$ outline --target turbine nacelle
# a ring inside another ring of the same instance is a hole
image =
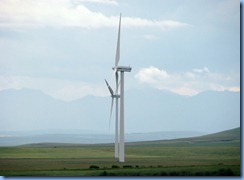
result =
[[[131,72],[131,69],[133,69],[129,66],[118,66],[117,68],[115,67],[112,68],[113,70],[127,72]]]
[[[120,95],[119,94],[115,94],[110,96],[113,98],[120,98]]]

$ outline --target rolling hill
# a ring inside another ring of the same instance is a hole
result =
[[[224,145],[229,144],[236,144],[236,145],[240,144],[240,135],[241,137],[240,127],[236,128],[220,132],[201,136],[185,138],[176,139],[164,140],[151,141],[133,142],[127,142],[126,145],[132,146],[141,145],[145,146],[158,145],[159,145],[179,146],[183,144],[185,145],[189,144],[190,145],[203,145],[205,144],[210,145],[212,144],[217,145],[223,143]],[[53,146],[60,147],[74,147],[92,145],[90,144],[82,144],[62,143],[33,143],[35,144],[30,144],[20,145],[23,147],[55,147]],[[104,146],[109,145],[113,145],[110,143],[108,144],[102,144],[103,147]],[[91,146],[100,146],[101,144],[94,144]]]
[[[240,128],[234,128],[234,129],[223,131],[221,132],[208,135],[200,136],[201,137],[187,138],[187,139],[192,141],[193,142],[201,142],[199,141],[203,142],[205,141],[209,142],[213,142],[230,141],[240,141],[241,131],[240,133]]]
[[[169,140],[163,140],[153,141],[141,142],[129,143],[129,145],[151,145],[155,144],[160,145],[158,144],[167,145],[183,145],[181,144],[187,145],[187,144],[191,145],[195,144],[196,145],[202,145],[206,144],[209,145],[213,144],[215,145],[222,144],[226,145],[226,143],[231,144],[240,145],[240,139],[241,135],[240,128],[241,127],[236,128],[211,134],[195,137],[184,138]]]
[[[55,142],[56,143],[63,143],[84,144],[89,144],[110,143],[114,142],[114,135],[110,134],[99,134],[85,133],[74,131],[69,130],[60,132],[56,133],[50,130],[45,133],[41,132],[5,132],[9,135],[7,135],[0,137],[0,146],[15,146],[24,144],[37,143],[51,143]],[[173,131],[171,132],[165,132],[143,133],[139,133],[125,134],[125,142],[150,141],[162,139],[171,139],[197,136],[202,135],[205,133],[197,132],[188,132],[190,131],[183,132]]]

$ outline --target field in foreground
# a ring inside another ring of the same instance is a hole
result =
[[[194,138],[188,138],[175,140],[131,143],[126,144],[125,151],[125,163],[119,163],[113,156],[113,144],[101,145],[83,145],[61,144],[36,144],[14,147],[0,147],[0,175],[5,176],[98,176],[102,175],[119,176],[173,176],[217,176],[221,175],[226,176],[240,176],[240,128],[235,129],[211,135]]]

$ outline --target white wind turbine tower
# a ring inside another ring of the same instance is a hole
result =
[[[116,92],[117,94],[119,85],[118,80],[118,72],[120,72],[121,76],[120,83],[121,81],[120,94],[120,134],[119,139],[120,137],[119,144],[119,162],[124,162],[124,72],[130,72],[132,68],[128,66],[118,66],[119,61],[120,57],[120,36],[121,18],[121,13],[120,16],[119,25],[118,36],[116,54],[115,65],[112,69],[114,70],[116,79]],[[116,119],[117,121],[118,111],[118,96],[116,99]],[[116,127],[117,129],[117,124]],[[117,136],[116,134],[115,136]]]

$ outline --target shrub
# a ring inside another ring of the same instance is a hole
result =
[[[203,176],[206,175],[202,172],[197,172],[196,171],[195,176]]]
[[[182,171],[180,174],[180,176],[192,176],[192,173],[188,171]]]
[[[88,168],[93,169],[99,169],[99,166],[93,165],[92,165]]]
[[[160,176],[168,176],[167,172],[162,171],[161,173],[160,171]]]
[[[232,170],[230,169],[219,169],[217,173],[217,175],[224,176],[233,176],[234,174]]]
[[[124,165],[123,168],[133,168],[133,166],[129,165]]]
[[[136,176],[140,176],[141,175],[139,171],[138,173],[137,171]]]
[[[101,176],[108,176],[108,175],[107,171],[103,171],[100,175]]]
[[[234,174],[232,170],[230,169],[219,169],[218,171],[214,171],[210,172],[209,171],[203,172],[196,172],[195,175],[198,176],[233,176]]]
[[[179,176],[179,172],[172,171],[174,172],[170,172],[169,175],[172,176]]]
[[[113,166],[110,168],[116,169],[114,168],[118,168],[120,167],[116,165],[112,165]]]

